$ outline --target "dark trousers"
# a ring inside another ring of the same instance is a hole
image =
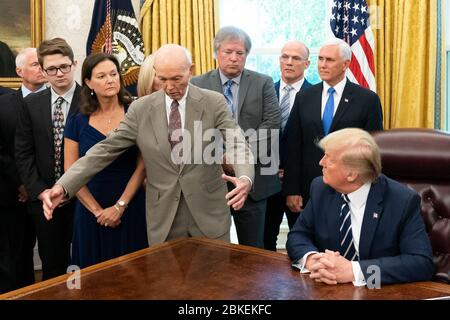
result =
[[[243,207],[239,211],[235,211],[230,206],[236,229],[239,244],[261,248],[264,248],[264,224],[267,201],[266,199],[259,201],[255,201],[248,196],[247,199]]]
[[[42,263],[42,279],[44,280],[58,276],[66,273],[67,268],[70,263],[70,247],[73,231],[73,226],[74,204],[71,203],[54,210],[52,219],[47,221],[43,213],[41,201],[36,201],[30,204],[34,208],[31,210],[37,236],[39,253]]]
[[[264,245],[264,248],[268,250],[276,251],[277,239],[279,232],[284,213],[286,213],[287,218],[290,231],[297,220],[299,213],[292,213],[286,205],[286,197],[280,192],[268,198],[267,203],[267,209],[265,215]]]
[[[33,253],[36,237],[33,224],[29,215],[27,214],[26,205],[19,202],[0,205],[0,286],[0,293],[20,288],[34,283],[34,270]]]

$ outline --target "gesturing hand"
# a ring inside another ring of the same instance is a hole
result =
[[[251,189],[251,184],[249,180],[245,178],[238,178],[222,174],[222,178],[226,181],[231,182],[235,187],[233,190],[226,194],[226,199],[228,200],[227,205],[232,206],[235,211],[240,210],[244,204]]]
[[[47,220],[53,219],[52,218],[53,210],[59,205],[63,202],[64,194],[64,190],[62,186],[58,185],[54,185],[51,189],[47,189],[42,192],[39,196],[38,198],[43,202],[43,206],[44,214]]]

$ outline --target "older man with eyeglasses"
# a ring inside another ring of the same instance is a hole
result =
[[[26,97],[19,117],[15,140],[16,140],[15,153],[18,170],[29,197],[28,210],[32,217],[37,236],[44,280],[65,273],[70,261],[70,244],[72,236],[73,208],[72,202],[55,210],[55,220],[49,222],[44,218],[41,199],[43,191],[53,185],[63,172],[63,140],[64,128],[67,118],[78,111],[79,105],[80,86],[74,81],[74,73],[77,65],[71,48],[64,39],[55,38],[41,43],[38,49],[38,60],[44,76],[51,86],[45,90]]]

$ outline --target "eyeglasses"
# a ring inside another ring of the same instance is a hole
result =
[[[290,58],[291,58],[293,62],[300,62],[304,60],[306,61],[307,59],[302,58],[304,57],[296,56],[290,56],[286,54],[284,54],[280,56],[280,59],[284,62],[288,62]]]
[[[65,74],[71,71],[71,68],[72,64],[68,65],[69,64],[64,64],[57,67],[50,67],[44,70],[49,76],[53,76],[57,74],[58,70],[62,72],[61,73]]]

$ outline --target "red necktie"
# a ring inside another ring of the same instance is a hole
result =
[[[180,143],[183,139],[181,135],[175,135],[178,139],[174,137],[172,137],[174,131],[178,129],[181,129],[181,116],[179,110],[179,105],[178,101],[174,100],[173,99],[172,105],[171,103],[169,118],[168,135],[168,139],[172,150],[176,144]]]

